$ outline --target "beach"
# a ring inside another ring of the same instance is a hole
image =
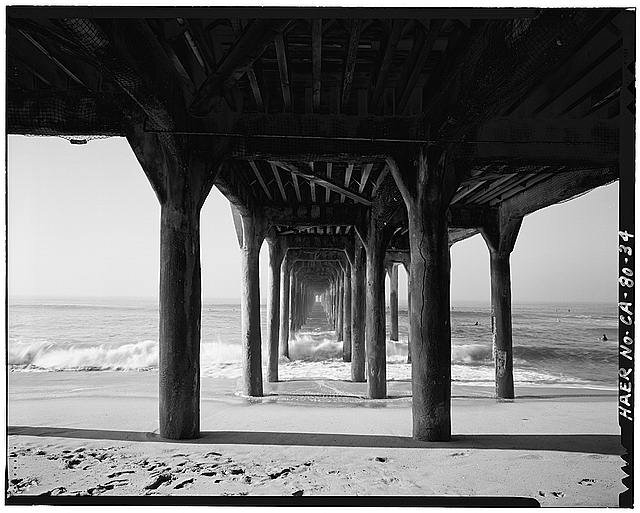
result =
[[[499,402],[492,398],[492,386],[452,384],[452,442],[442,443],[417,442],[411,439],[410,381],[400,379],[389,382],[389,400],[366,400],[366,384],[314,377],[265,385],[265,398],[258,399],[239,397],[237,378],[201,378],[201,439],[178,442],[160,440],[157,434],[157,375],[156,371],[126,372],[61,372],[10,372],[8,411],[9,495],[17,495],[377,495],[522,496],[535,498],[544,506],[618,506],[618,495],[623,489],[615,391],[594,388],[536,386],[516,387],[517,400]]]

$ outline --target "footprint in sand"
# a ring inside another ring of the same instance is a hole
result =
[[[124,474],[129,474],[136,473],[132,470],[123,470],[125,471],[120,471],[112,473],[107,476],[109,478],[114,478]]]
[[[154,490],[158,488],[160,486],[165,483],[168,483],[171,479],[171,475],[169,474],[161,474],[147,484],[144,488],[146,490]]]
[[[174,489],[179,489],[183,488],[187,485],[193,483],[194,479],[195,478],[189,478],[179,483],[174,486]]]
[[[51,490],[46,491],[38,495],[43,496],[57,496],[65,493],[68,490],[64,487],[58,487]]]
[[[73,469],[83,462],[81,461],[83,460],[75,458],[66,461],[66,468],[71,469]]]

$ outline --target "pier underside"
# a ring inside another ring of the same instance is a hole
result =
[[[230,200],[242,265],[243,394],[259,397],[278,380],[278,357],[289,356],[289,340],[308,322],[316,320],[321,306],[350,366],[353,382],[365,382],[368,399],[388,398],[386,371],[385,272],[391,277],[391,340],[397,340],[397,267],[402,263],[409,275],[409,331],[414,439],[447,442],[451,437],[450,245],[480,233],[490,253],[497,398],[514,398],[511,317],[510,257],[524,216],[619,179],[622,166],[633,164],[634,94],[634,12],[617,9],[410,9],[404,10],[270,9],[194,8],[161,8],[147,16],[122,8],[70,9],[11,7],[7,11],[7,130],[9,134],[61,135],[79,144],[94,136],[126,136],[161,205],[160,327],[160,436],[172,439],[198,438],[200,431],[200,210],[213,186]],[[260,327],[259,252],[266,239],[270,254],[267,334]],[[262,336],[268,339],[268,355],[262,355]]]

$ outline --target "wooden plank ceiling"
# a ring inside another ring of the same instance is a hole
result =
[[[159,53],[166,68],[158,71],[170,75],[195,115],[205,115],[211,92],[223,80],[225,101],[244,114],[336,117],[386,117],[398,119],[422,116],[435,99],[442,96],[443,78],[452,75],[452,63],[465,62],[473,38],[492,27],[493,19],[462,19],[429,16],[429,10],[424,10],[424,18],[407,19],[385,18],[331,18],[269,19],[216,17],[214,8],[208,17],[177,17],[150,18],[135,20],[136,34],[145,34],[145,44]],[[581,134],[575,123],[589,127],[614,121],[619,114],[622,83],[622,36],[615,11],[602,11],[572,46],[571,51],[544,76],[534,81],[490,117],[509,127],[506,143],[525,143],[532,138],[529,126],[544,131],[544,123],[567,122],[579,142]],[[113,80],[113,66],[98,58],[59,19],[42,17],[30,19],[10,15],[7,22],[7,83],[9,101],[57,91],[76,96],[95,95],[104,98],[122,93],[122,84]],[[258,156],[241,158],[235,168],[257,203],[270,205],[327,204],[370,206],[390,176],[384,159],[325,158],[321,160],[264,158]],[[453,206],[493,207],[529,189],[585,165],[561,159],[513,158],[513,150],[493,152],[493,147],[480,141],[467,160],[472,170],[453,198]],[[119,37],[134,25],[130,20],[95,19],[95,25],[111,38]],[[348,233],[352,228],[348,221],[342,224],[306,226],[301,231],[323,234]],[[516,40],[532,20],[526,17],[513,19],[508,36]],[[505,133],[494,127],[475,131],[475,136],[494,134],[493,143],[498,145]],[[123,62],[134,62],[123,55]],[[138,68],[141,75],[150,73]]]

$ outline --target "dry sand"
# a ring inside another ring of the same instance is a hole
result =
[[[455,438],[449,443],[421,443],[411,440],[410,382],[390,381],[388,394],[396,399],[381,401],[363,400],[367,385],[315,379],[285,382],[266,387],[269,396],[257,401],[235,396],[236,380],[202,378],[201,427],[204,436],[196,441],[168,442],[157,438],[157,372],[62,372],[54,373],[10,373],[8,415],[9,495],[446,495],[532,496],[545,506],[618,506],[618,494],[623,491],[615,392],[584,389],[518,388],[515,402],[498,402],[491,398],[491,387],[453,386],[452,429]]]

